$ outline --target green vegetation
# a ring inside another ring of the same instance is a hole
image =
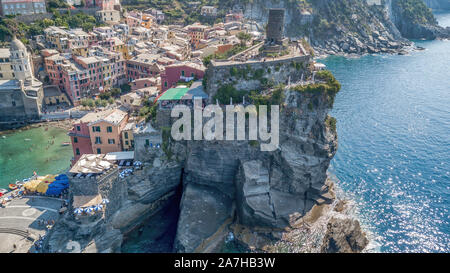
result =
[[[242,79],[248,80],[249,78],[249,76],[248,76],[252,71],[252,70],[250,66],[247,66],[243,68],[232,67],[229,72],[232,77],[235,77],[239,79],[244,78]],[[258,73],[259,75],[259,72]]]
[[[177,82],[177,86],[182,85],[188,87],[189,89],[192,85],[197,79],[195,76],[194,79],[190,81],[186,82],[187,81],[180,80]]]
[[[301,92],[305,92],[313,94],[318,92],[326,94],[331,108],[333,104],[335,95],[339,92],[341,86],[339,82],[338,82],[330,71],[324,70],[325,71],[320,71],[316,73],[316,79],[324,82],[311,84],[304,86],[296,86],[294,90]]]
[[[328,115],[325,121],[326,126],[333,132],[336,133],[336,125],[337,121],[336,118],[333,117]]]
[[[230,49],[230,50],[224,53],[218,54],[219,53],[212,54],[208,56],[203,58],[203,63],[206,67],[207,66],[211,63],[211,60],[224,60],[229,58],[234,55],[239,53],[240,52],[241,52],[248,48],[247,47],[246,45],[239,44],[234,46]]]
[[[120,87],[120,89],[123,94],[127,93],[131,91],[131,86],[128,84],[122,84]]]
[[[146,122],[153,121],[155,120],[157,112],[157,104],[152,102],[148,98],[144,98],[144,103],[143,107],[139,110],[139,116],[145,118]]]
[[[431,24],[436,25],[437,21],[432,13],[431,9],[427,7],[425,3],[421,0],[394,0],[394,9],[397,9],[402,15],[405,19],[413,23],[418,24]]]
[[[306,52],[309,52],[310,55],[314,57],[314,50],[308,42],[309,41],[305,41],[307,40],[303,38],[301,41],[302,45]]]
[[[42,35],[44,29],[50,26],[57,26],[71,28],[81,28],[86,31],[91,31],[94,27],[103,25],[93,16],[87,15],[83,13],[78,13],[73,16],[70,12],[62,14],[56,9],[51,9],[48,11],[52,13],[52,19],[45,18],[41,20],[37,20],[30,24],[18,21],[14,16],[9,16],[0,18],[0,40],[5,41],[14,34],[25,43],[29,43],[27,40],[36,35]]]
[[[93,109],[91,108],[101,107],[105,107],[110,104],[114,104],[115,103],[114,99],[110,98],[111,99],[95,99],[97,100],[86,98],[88,99],[82,99],[80,103],[81,103],[82,106],[87,107]]]
[[[99,95],[100,98],[104,100],[108,100],[112,98],[118,98],[120,96],[121,92],[122,91],[118,88],[112,88],[110,91],[104,92]]]
[[[243,32],[239,32],[236,36],[240,41],[241,42],[241,46],[245,46],[248,41],[250,41],[251,37],[251,35],[247,33]]]
[[[248,97],[257,108],[258,109],[259,109],[259,105],[281,105],[283,102],[285,97],[284,92],[284,90],[285,86],[281,84],[276,87],[272,91],[270,94],[265,95],[252,91]]]
[[[131,10],[135,9],[142,10],[148,8],[155,8],[163,11],[166,17],[164,23],[167,24],[185,24],[183,25],[191,24],[195,22],[199,22],[203,24],[211,25],[222,21],[229,10],[231,10],[236,1],[206,0],[200,0],[196,1],[190,0],[154,0],[150,1],[146,0],[122,0],[121,5],[127,10]],[[206,5],[218,7],[218,13],[216,17],[201,16],[201,7]],[[250,1],[248,0],[244,0],[240,2],[243,3]],[[194,3],[198,2],[198,4]]]
[[[266,56],[270,58],[275,58],[287,55],[290,53],[289,50],[284,50],[274,53],[267,53]]]
[[[213,98],[215,102],[216,98],[221,104],[226,104],[230,103],[230,98],[232,98],[234,104],[235,103],[241,103],[242,101],[243,95],[244,97],[247,93],[246,91],[242,91],[236,90],[232,84],[228,84],[223,86],[222,86],[218,89],[217,93]]]
[[[61,0],[47,0],[46,3],[47,10],[50,11],[54,9],[61,8],[66,8],[70,6],[65,2]]]
[[[254,147],[258,147],[259,146],[259,142],[256,140],[250,140],[249,142],[250,146]]]
[[[300,62],[298,62],[292,61],[290,65],[290,66],[294,68],[298,71],[302,69],[304,69],[304,63]]]

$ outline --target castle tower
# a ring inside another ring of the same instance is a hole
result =
[[[270,9],[269,12],[268,22],[266,32],[266,38],[267,42],[280,44],[284,36],[284,20],[285,10],[283,9]]]
[[[15,76],[15,79],[19,80],[23,82],[30,81],[33,79],[33,75],[29,55],[26,48],[23,43],[14,36],[13,40],[11,42],[10,51],[11,57],[10,55],[11,64],[12,64]]]

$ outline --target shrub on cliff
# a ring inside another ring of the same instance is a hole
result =
[[[336,132],[336,125],[337,121],[336,118],[333,117],[328,115],[325,121],[326,126],[333,132]]]
[[[394,9],[400,12],[403,18],[412,23],[417,24],[428,24],[437,25],[437,21],[431,11],[422,0],[395,0],[393,4]]]
[[[299,85],[293,88],[299,92],[305,92],[313,94],[318,92],[326,94],[331,108],[333,104],[335,95],[339,92],[341,86],[339,82],[338,82],[330,71],[324,70],[325,71],[320,71],[316,73],[316,80],[322,81],[320,82],[311,84],[304,86]]]
[[[222,86],[218,89],[217,93],[213,98],[215,101],[216,99],[222,104],[227,104],[230,102],[230,98],[232,98],[234,104],[235,103],[241,103],[242,101],[242,97],[247,93],[244,91],[240,91],[235,89],[233,85],[229,84]]]

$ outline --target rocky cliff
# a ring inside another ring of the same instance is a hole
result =
[[[298,223],[313,213],[317,217],[323,216],[321,211],[335,206],[336,202],[333,183],[327,178],[327,169],[337,150],[336,120],[328,115],[340,86],[329,71],[311,72],[311,59],[302,59],[306,64],[296,63],[294,58],[289,61],[282,59],[278,65],[272,62],[260,62],[241,69],[239,79],[231,80],[229,84],[239,87],[241,92],[247,92],[247,100],[256,104],[279,104],[279,146],[275,151],[266,152],[259,149],[262,142],[254,140],[228,141],[174,141],[167,133],[167,127],[156,123],[163,132],[163,148],[146,158],[142,170],[136,170],[133,175],[121,178],[116,170],[110,171],[96,180],[72,178],[71,190],[90,195],[99,193],[110,201],[104,214],[80,219],[75,218],[70,209],[52,231],[46,249],[50,252],[68,251],[72,241],[77,241],[82,252],[118,252],[123,239],[129,232],[145,222],[152,221],[152,216],[170,203],[177,202],[174,196],[178,188],[182,189],[176,233],[173,243],[173,250],[177,252],[222,252],[227,237],[232,234],[236,242],[256,251],[277,251],[269,248],[282,239],[284,230],[296,231]],[[330,231],[325,231],[330,219],[323,222],[322,233],[317,235],[325,246],[332,240],[357,242],[358,246],[350,251],[361,251],[368,242],[358,224],[343,222],[330,222]],[[262,89],[259,94],[248,94],[255,84],[244,84],[245,81],[263,81],[280,76],[279,83],[297,74],[303,74],[308,83],[284,85],[259,85]],[[219,75],[228,79],[231,74],[208,71],[209,79],[220,83]],[[340,248],[323,248],[327,251],[349,252],[343,242]],[[222,67],[209,67],[208,70],[225,69]],[[230,66],[227,71],[235,71]],[[342,229],[346,232],[338,233]]]
[[[190,252],[195,251],[203,251],[209,244],[206,240],[215,236],[219,239],[224,239],[217,232],[228,221],[236,222],[245,226],[257,228],[281,229],[289,225],[290,216],[295,213],[302,215],[311,209],[318,200],[331,201],[333,196],[326,184],[326,171],[337,148],[337,140],[336,133],[326,126],[327,113],[330,106],[326,94],[321,93],[309,94],[287,89],[285,98],[286,107],[282,109],[280,120],[280,148],[274,152],[261,152],[258,144],[251,145],[247,142],[193,142],[188,144],[183,183],[185,189],[183,195],[175,247],[176,251]],[[316,104],[313,110],[307,105]]]
[[[446,39],[450,38],[450,28],[444,28],[439,26],[430,8],[428,8],[422,0],[392,0],[391,8],[393,15],[393,21],[403,36],[409,39],[428,39],[428,40],[440,38]]]
[[[267,19],[267,8],[286,8],[285,30],[288,37],[307,37],[318,54],[359,54],[385,52],[392,53],[402,51],[405,47],[409,47],[411,43],[403,38],[389,17],[388,10],[382,5],[368,5],[366,1],[350,0],[286,1],[264,0],[254,0],[244,7],[246,17],[256,21],[263,27]]]
[[[259,30],[264,30],[269,8],[286,8],[285,28],[286,36],[294,38],[307,37],[318,54],[353,54],[376,53],[403,53],[411,47],[412,43],[408,39],[432,39],[449,37],[449,30],[438,26],[433,15],[422,0],[393,0],[379,1],[345,0],[315,0],[296,1],[254,0],[242,7],[245,12],[245,17],[258,23]],[[431,6],[447,7],[446,0],[440,1],[428,1]]]

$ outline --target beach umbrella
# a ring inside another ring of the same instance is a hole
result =
[[[83,212],[83,210],[79,208],[75,208],[77,209],[74,209],[74,213],[77,214],[82,214]]]
[[[94,209],[96,211],[101,211],[103,209],[103,205],[99,204],[95,206]]]
[[[90,207],[86,208],[83,210],[87,213],[92,213],[94,210],[94,208]]]
[[[110,201],[109,200],[105,198],[105,199],[102,200],[103,205],[104,204],[108,204]]]

